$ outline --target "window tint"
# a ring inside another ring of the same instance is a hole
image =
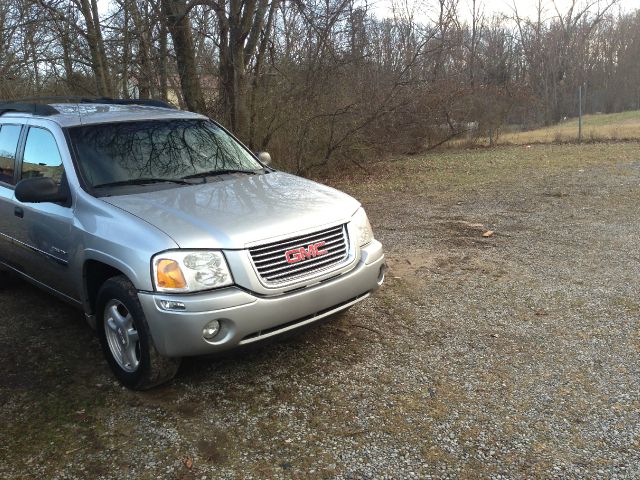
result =
[[[18,125],[2,125],[0,128],[0,182],[4,182],[10,184],[14,184],[15,157],[22,126]]]
[[[37,177],[50,177],[59,182],[63,173],[62,160],[55,140],[52,134],[45,129],[31,127],[28,133],[24,152],[21,179]]]

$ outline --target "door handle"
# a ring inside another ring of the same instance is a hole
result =
[[[19,207],[15,207],[14,210],[15,217],[16,216],[20,218],[23,218],[24,214],[24,212],[23,208]]]

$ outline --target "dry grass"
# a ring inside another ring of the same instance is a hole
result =
[[[424,156],[411,156],[397,157],[390,161],[378,163],[370,167],[370,174],[364,177],[358,172],[338,178],[319,178],[323,182],[344,190],[358,198],[377,197],[389,194],[408,197],[421,193],[427,195],[434,195],[456,201],[461,191],[490,191],[503,185],[507,178],[514,182],[524,179],[541,178],[550,175],[560,175],[567,169],[576,169],[601,166],[617,172],[619,162],[633,162],[638,156],[638,144],[634,142],[587,143],[579,146],[572,144],[550,144],[507,146],[500,146],[496,148],[466,149],[446,149]],[[552,198],[563,198],[567,193],[560,188],[556,190],[549,189],[546,195]],[[458,223],[457,227],[465,227],[464,223]],[[447,216],[443,221],[451,221]]]
[[[640,140],[640,110],[610,114],[599,114],[585,115],[583,119],[582,138],[583,142],[634,141]],[[532,130],[505,132],[500,134],[497,140],[498,145],[516,145],[566,143],[572,143],[578,141],[578,118],[572,118],[555,125]],[[460,138],[447,142],[446,147],[455,148],[474,146],[489,146],[489,138],[481,137],[476,139]]]
[[[613,114],[587,115],[583,117],[583,141],[636,140],[640,140],[640,110]],[[578,136],[578,118],[572,118],[559,124],[530,131],[509,133],[499,136],[498,143],[505,144],[555,143],[576,141]]]

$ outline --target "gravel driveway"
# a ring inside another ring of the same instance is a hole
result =
[[[91,331],[76,311],[23,283],[0,293],[4,313],[0,328],[0,478],[164,478],[175,479],[242,478],[585,478],[636,478],[640,476],[640,348],[638,325],[640,310],[640,144],[609,144],[519,147],[447,152],[423,158],[398,159],[371,167],[371,172],[330,182],[359,197],[367,208],[377,237],[385,244],[390,268],[386,285],[375,296],[342,315],[292,338],[226,357],[189,359],[173,383],[146,393],[129,392],[113,382]]]

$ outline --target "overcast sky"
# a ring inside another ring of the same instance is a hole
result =
[[[512,15],[514,10],[514,1],[520,17],[535,17],[537,13],[537,0],[477,0],[476,4],[482,9],[487,16],[494,13]],[[390,16],[392,11],[392,4],[405,5],[416,12],[416,18],[427,19],[437,12],[437,0],[371,0],[372,10],[380,17]],[[625,11],[632,11],[640,8],[640,0],[619,0],[618,4],[610,11],[616,12],[620,10]],[[470,16],[472,0],[459,0],[459,14],[464,18]],[[542,4],[547,13],[547,18],[556,16],[553,0],[543,0]],[[561,13],[567,13],[572,0],[555,0],[555,4]],[[576,6],[585,6],[585,0],[576,0]],[[601,0],[599,4],[603,7],[608,4],[611,0]],[[598,0],[588,0],[589,3],[596,3]],[[594,11],[598,7],[594,6]]]
[[[437,11],[437,0],[369,0],[370,10],[380,17],[391,16],[392,4],[405,5],[416,12],[416,19],[430,19]],[[521,16],[535,17],[537,0],[476,0],[487,16],[497,12],[512,16],[514,1]],[[620,0],[613,11],[629,11],[640,9],[640,0]],[[471,0],[460,0],[459,7],[459,13],[464,18],[470,16]],[[543,7],[548,13],[548,17],[555,16],[554,4],[552,0],[543,0]],[[571,0],[555,0],[559,10],[564,13],[568,10]],[[102,14],[107,14],[111,0],[98,0],[99,8]],[[600,0],[602,6],[606,5],[611,0]],[[578,5],[584,5],[586,0],[576,0]],[[592,4],[598,0],[587,0]]]

